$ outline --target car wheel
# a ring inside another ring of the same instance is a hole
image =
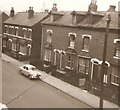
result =
[[[28,78],[31,80],[31,76],[29,74]]]

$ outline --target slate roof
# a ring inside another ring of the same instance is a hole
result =
[[[48,14],[44,12],[34,12],[34,16],[32,18],[28,19],[28,12],[18,12],[17,14],[12,17],[11,17],[3,23],[8,24],[10,24],[19,25],[32,27],[33,26],[37,23],[45,18]]]
[[[118,29],[119,28],[118,23],[118,12],[117,11],[115,12],[111,12],[109,13],[111,17],[110,26],[109,28],[114,29]],[[106,28],[106,25],[107,13],[103,18],[94,25],[94,27],[97,27]]]
[[[2,24],[5,20],[9,18],[9,16],[5,13],[0,11],[0,35],[2,32]]]
[[[71,16],[72,11],[65,11],[63,16],[61,16],[58,20],[51,22],[50,23],[49,18],[42,22],[44,24],[56,25],[63,26],[70,26],[74,27],[81,26],[86,27],[101,28],[106,28],[106,16],[107,18],[106,14],[109,12],[106,11],[102,11],[92,12],[90,13],[94,16],[101,16],[101,19],[99,19],[94,23],[96,24],[87,24],[82,22],[86,19],[87,19],[87,16],[88,18],[90,14],[87,14],[91,12],[85,11],[87,12],[83,11],[76,11],[76,12],[79,16],[80,18],[81,16],[81,20],[80,22],[76,24],[72,24],[72,14]],[[116,11],[114,12],[110,12],[109,13],[111,17],[110,28],[112,29],[116,29],[120,28],[118,26],[118,12]]]

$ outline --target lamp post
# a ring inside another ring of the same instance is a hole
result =
[[[110,22],[111,20],[110,14],[108,12],[106,22],[107,22],[105,35],[104,42],[103,55],[102,59],[103,57],[103,61],[101,67],[101,72],[100,76],[101,74],[100,81],[100,101],[99,106],[101,109],[102,110],[103,108],[103,81],[105,70],[105,63],[106,59],[107,45],[108,35]]]

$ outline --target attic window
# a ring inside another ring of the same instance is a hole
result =
[[[71,13],[72,17],[72,24],[76,24],[77,20],[76,12],[74,11]]]
[[[90,35],[82,35],[83,41],[83,46],[82,51],[90,52],[89,51],[89,40],[93,37]]]
[[[74,33],[70,33],[68,34],[69,38],[69,48],[70,48],[74,49],[75,45],[75,40],[76,34]]]
[[[115,49],[114,58],[119,59],[120,59],[120,39],[114,39],[115,47]]]
[[[53,22],[54,20],[54,16],[52,12],[50,10],[49,14],[49,18],[50,22]]]

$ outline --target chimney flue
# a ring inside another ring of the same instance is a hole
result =
[[[13,17],[14,15],[14,8],[12,6],[10,13],[10,17]]]
[[[52,11],[57,11],[57,5],[58,4],[54,3],[52,9]]]
[[[33,7],[29,7],[28,13],[28,17],[29,19],[33,17],[34,16],[34,12]]]
[[[116,7],[117,6],[111,5],[110,6],[108,10],[110,12],[114,12]]]
[[[92,12],[97,11],[97,3],[96,5],[97,1],[98,0],[91,0],[91,2],[89,6],[88,11],[90,12],[94,11]]]

